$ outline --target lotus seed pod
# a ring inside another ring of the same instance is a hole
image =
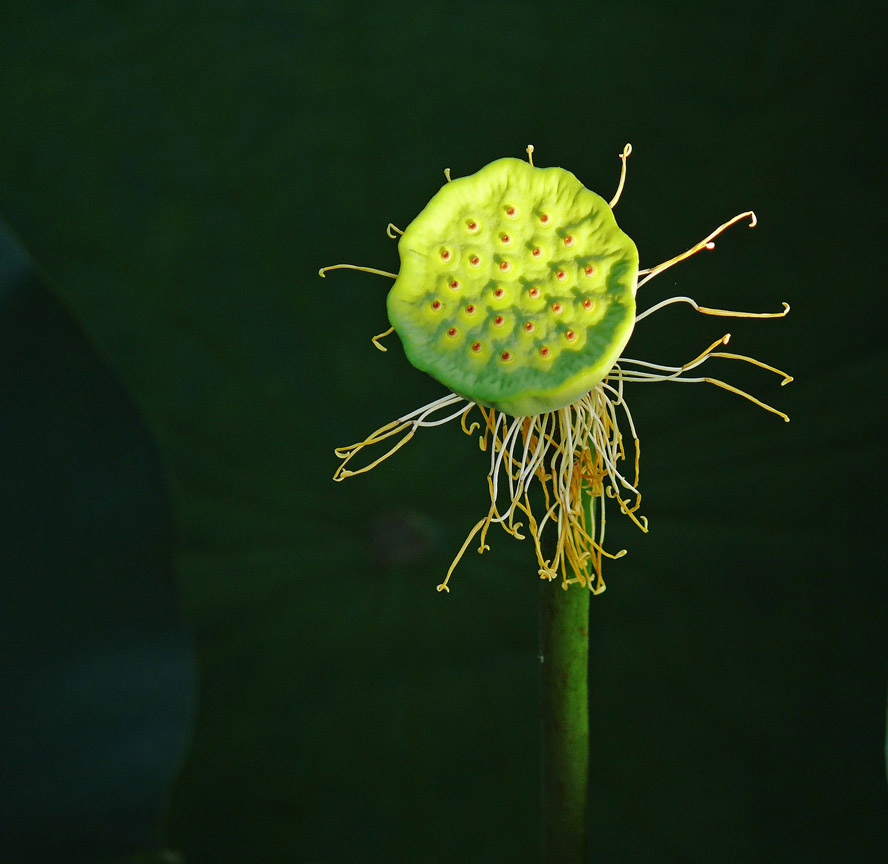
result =
[[[600,383],[612,369],[633,331],[639,256],[634,243],[617,225],[611,207],[604,199],[584,187],[572,173],[560,168],[539,168],[515,158],[502,158],[471,175],[445,184],[404,232],[399,242],[400,270],[387,299],[388,316],[410,362],[468,400],[516,416],[536,415],[569,406]]]
[[[479,447],[489,453],[489,509],[469,533],[437,590],[445,592],[455,567],[476,535],[479,554],[487,549],[488,530],[494,523],[521,540],[522,517],[535,548],[540,578],[551,580],[560,574],[564,588],[577,583],[596,593],[603,591],[602,559],[625,555],[604,551],[606,497],[646,533],[648,520],[639,513],[639,442],[623,385],[668,381],[708,383],[744,398],[787,421],[789,416],[733,385],[695,371],[712,359],[739,361],[779,375],[785,385],[793,377],[750,356],[723,351],[731,336],[725,333],[689,362],[677,367],[621,355],[636,323],[673,304],[687,304],[702,315],[743,319],[783,318],[788,312],[746,312],[707,307],[684,295],[665,299],[636,314],[636,291],[656,276],[704,250],[714,249],[714,239],[737,222],[757,223],[753,211],[738,213],[685,251],[657,265],[639,271],[637,247],[618,227],[612,212],[623,190],[630,144],[621,152],[622,169],[615,195],[609,203],[587,189],[566,169],[534,167],[528,145],[528,163],[504,157],[470,176],[447,182],[404,232],[389,223],[389,237],[399,235],[400,272],[342,263],[320,268],[321,277],[331,270],[350,269],[394,279],[386,304],[391,328],[371,340],[380,351],[388,350],[379,341],[396,330],[410,362],[448,387],[447,394],[384,425],[359,442],[337,449],[336,481],[372,470],[403,447],[419,429],[458,420],[468,436],[480,428]],[[553,551],[547,553],[541,539],[550,520],[557,527]],[[378,446],[388,449],[368,463],[355,468],[358,455]],[[542,486],[544,509],[536,514],[531,486]],[[622,462],[633,449],[628,472]],[[628,425],[628,437],[621,430],[621,417]]]

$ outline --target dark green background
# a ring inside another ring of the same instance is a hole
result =
[[[881,5],[600,3],[98,2],[31,2],[0,14],[0,212],[38,266],[30,269],[10,233],[3,242],[2,632],[3,835],[6,848],[24,860],[110,860],[172,848],[188,862],[533,862],[537,835],[536,570],[531,546],[493,533],[490,554],[465,558],[446,597],[434,591],[464,534],[484,511],[486,458],[454,427],[426,431],[375,473],[335,486],[333,449],[442,394],[437,384],[409,367],[395,341],[383,356],[367,340],[385,327],[386,279],[347,272],[317,279],[318,266],[345,261],[396,270],[396,246],[383,232],[389,219],[404,228],[443,181],[444,166],[458,176],[534,143],[537,165],[562,165],[607,198],[615,188],[623,143],[635,146],[618,218],[648,267],[684,249],[734,213],[754,207],[760,227],[733,229],[709,252],[642,288],[641,305],[685,292],[706,305],[767,310],[793,304],[786,321],[729,322],[734,348],[789,370],[797,381],[783,390],[765,373],[728,364],[722,375],[790,413],[790,425],[712,387],[634,386],[628,394],[643,443],[642,479],[649,536],[611,519],[611,545],[631,552],[607,569],[608,591],[592,603],[592,849],[597,862],[878,861],[888,846],[884,753],[887,597],[882,548],[884,452],[884,95],[878,69]],[[723,323],[678,306],[638,325],[632,356],[680,364],[721,334]]]

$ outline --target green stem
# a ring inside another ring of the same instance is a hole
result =
[[[586,811],[588,776],[588,697],[587,680],[588,656],[589,590],[576,584],[564,591],[560,584],[542,581],[540,612],[542,779],[542,864],[579,864],[586,861]],[[587,517],[591,517],[591,500],[584,495]]]

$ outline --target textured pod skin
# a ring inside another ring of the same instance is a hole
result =
[[[571,172],[558,168],[536,168],[519,159],[505,158],[489,164],[475,174],[446,183],[408,227],[399,241],[400,271],[387,299],[388,316],[411,363],[463,397],[515,416],[528,416],[564,408],[595,387],[614,366],[634,326],[638,255],[634,242],[619,229],[607,201],[584,187]]]

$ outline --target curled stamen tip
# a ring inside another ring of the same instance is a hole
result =
[[[480,555],[484,553],[485,551],[489,551],[490,547],[486,544],[483,544],[479,547],[478,552],[479,556]]]
[[[450,590],[446,583],[442,583],[438,585],[436,590],[440,593],[441,591],[448,593],[450,592]]]
[[[318,272],[318,275],[322,278],[326,278],[326,274],[325,272],[328,268],[325,267],[321,267]]]
[[[715,248],[715,244],[714,241],[709,241],[705,243],[704,248],[708,250],[711,250]]]
[[[624,549],[623,549],[613,555],[615,556],[613,556],[615,560],[624,557],[628,552],[628,550]]]
[[[722,339],[720,344],[727,345],[730,341],[731,337],[731,333],[726,333]]]
[[[757,225],[757,219],[756,214],[751,210],[749,214],[750,218],[750,222],[749,227],[752,228]]]
[[[784,308],[783,313],[784,316],[788,314],[790,310],[790,304],[785,301],[781,301]]]
[[[780,385],[781,386],[785,386],[790,383],[794,381],[794,380],[793,376],[787,375],[786,375]]]
[[[622,156],[627,157],[632,153],[632,144],[627,142],[623,150]]]

